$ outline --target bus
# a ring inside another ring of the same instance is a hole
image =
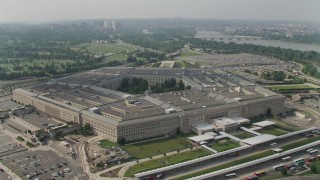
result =
[[[308,153],[309,153],[309,152],[314,150],[315,149],[311,148],[305,151]]]
[[[318,150],[316,149],[315,149],[311,151],[310,150],[309,154],[318,154]]]
[[[280,170],[284,168],[284,165],[282,164],[278,164],[280,165],[273,166],[273,170],[276,171]]]
[[[291,158],[292,157],[288,156],[286,157],[285,157],[281,159],[283,162],[291,160]]]
[[[256,176],[262,176],[266,174],[266,172],[264,171],[258,171],[253,174]]]
[[[298,158],[300,159],[296,159],[293,161],[294,163],[305,162],[304,158]]]
[[[227,174],[226,173],[225,178],[232,178],[236,177],[237,174],[235,173],[229,173],[231,174]]]

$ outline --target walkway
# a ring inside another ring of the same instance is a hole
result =
[[[205,145],[201,145],[201,146],[209,151],[214,152],[212,153],[217,153],[219,152]]]
[[[260,135],[262,134],[260,133],[259,133],[250,129],[244,127],[240,127],[240,129],[245,131],[251,134],[259,136]]]

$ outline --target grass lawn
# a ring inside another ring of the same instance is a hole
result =
[[[182,57],[191,56],[203,55],[205,54],[200,52],[194,51],[185,51],[181,53],[181,55]]]
[[[24,138],[23,138],[20,136],[19,135],[16,139],[19,141],[25,141]]]
[[[31,142],[27,142],[26,145],[31,148],[34,147],[36,146],[32,143]]]
[[[124,54],[113,54],[115,55],[108,56],[107,59],[108,61],[112,60],[116,60],[120,62],[125,62],[127,60],[128,56]]]
[[[267,128],[269,129],[264,129],[258,130],[258,132],[264,134],[268,134],[278,136],[283,135],[289,133],[289,131],[283,129],[277,128]]]
[[[255,136],[247,132],[244,131],[236,134],[234,134],[232,135],[240,139],[245,139],[250,138]]]
[[[135,51],[135,49],[133,47],[125,46],[117,44],[100,44],[90,43],[86,48],[89,52],[96,53],[129,53]]]
[[[119,146],[124,149],[128,152],[135,157],[139,159],[145,158],[149,158],[151,156],[162,154],[173,151],[185,149],[191,147],[191,144],[187,141],[187,137],[194,135],[195,134],[181,134],[179,135],[174,136],[167,138],[159,139],[157,140],[140,143],[130,145],[126,145],[120,146],[119,144],[106,140],[101,140],[101,145],[99,146],[106,148],[106,147]]]
[[[187,141],[187,137],[191,135],[192,134],[183,134],[179,135],[167,138],[151,141],[143,143],[122,146],[123,148],[137,158],[141,159],[144,158],[152,156],[169,152],[177,150],[185,149],[191,146],[191,144]]]
[[[187,179],[189,178],[216,171],[230,167],[234,166],[248,162],[265,157],[272,155],[274,153],[270,150],[262,152],[251,156],[229,162],[225,164],[220,165],[210,168],[193,173],[188,175],[182,176],[178,178],[175,179],[179,180]]]
[[[225,151],[231,149],[235,148],[240,147],[239,143],[234,142],[234,141],[229,140],[225,140],[217,143],[215,143],[209,147],[211,147],[211,148],[219,152]]]
[[[315,136],[317,137],[313,137],[299,141],[289,144],[279,147],[280,148],[284,150],[284,151],[292,149],[298,147],[302,146],[306,144],[307,144],[320,140],[320,136]]]
[[[315,173],[310,170],[304,173],[303,174],[303,175],[307,175],[320,174],[320,161],[319,160],[311,162],[311,164],[307,166],[309,166],[311,168],[313,166],[317,167],[316,168],[316,172]]]
[[[259,177],[259,179],[264,180],[269,180],[282,178],[287,177],[292,175],[287,174],[289,175],[285,175],[287,176],[280,174],[282,173],[278,173],[270,176],[267,176]]]
[[[120,146],[118,144],[107,140],[102,140],[99,142],[101,142],[100,146],[103,148],[105,148],[115,146]]]
[[[166,166],[171,165],[190,160],[205,156],[211,154],[205,150],[201,149],[195,149],[197,150],[192,150],[190,151],[177,154],[156,159],[145,162],[140,163],[135,165],[128,170],[126,172],[125,176],[127,177],[131,177],[135,174],[141,172],[150,170]]]
[[[296,85],[283,85],[267,86],[272,90],[284,91],[287,90],[302,89],[314,89],[314,87],[307,85],[300,84]]]

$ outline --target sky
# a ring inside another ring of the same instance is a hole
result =
[[[150,18],[172,18],[176,17],[198,19],[235,19],[276,20],[316,21],[320,22],[320,0],[0,0],[0,22],[41,22],[61,20],[92,19],[103,19]]]

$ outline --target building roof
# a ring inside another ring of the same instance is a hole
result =
[[[277,139],[278,137],[273,135],[265,134],[261,134],[261,135],[246,139],[242,140],[243,143],[250,145],[256,145],[264,143],[270,141]]]
[[[207,134],[203,134],[205,135],[202,135],[190,137],[188,139],[193,141],[196,142],[206,141],[209,140],[214,139],[214,136]]]
[[[221,118],[214,119],[212,120],[217,121],[221,123],[222,124],[226,125],[231,124],[233,124],[238,123],[232,119],[224,117]]]
[[[256,122],[258,123],[253,123],[253,125],[260,126],[261,127],[265,127],[273,125],[277,124],[276,123],[271,121],[265,120],[267,121]]]
[[[238,124],[250,122],[250,120],[246,118],[240,117],[232,117],[231,119],[237,122]]]
[[[199,130],[207,131],[205,130],[210,130],[214,129],[215,126],[212,124],[205,123],[203,124],[199,124],[193,127],[196,129]]]

